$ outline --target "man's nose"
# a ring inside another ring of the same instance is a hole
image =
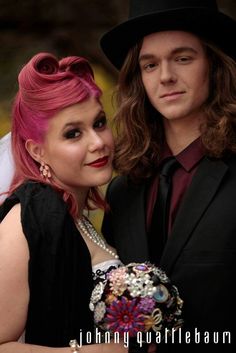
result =
[[[166,62],[162,62],[160,66],[160,82],[163,84],[176,82],[176,76],[172,66],[169,62],[165,61]]]

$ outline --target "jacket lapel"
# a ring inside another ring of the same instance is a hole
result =
[[[173,228],[162,257],[160,264],[169,274],[175,262],[182,249],[190,237],[191,233],[214,196],[228,168],[226,164],[222,161],[216,160],[210,160],[206,157],[200,165],[184,198],[175,220]]]

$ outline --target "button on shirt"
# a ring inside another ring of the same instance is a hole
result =
[[[172,193],[170,201],[170,207],[168,225],[168,234],[171,230],[178,211],[184,195],[191,182],[194,175],[200,162],[204,156],[205,152],[200,138],[198,138],[177,155],[175,157],[181,166],[175,171],[172,177]],[[158,176],[154,178],[154,179],[150,186],[147,196],[147,226],[149,230],[151,222],[152,217],[152,213],[156,199],[158,190]],[[163,154],[160,163],[163,163],[165,159],[173,155],[167,143],[164,148]]]

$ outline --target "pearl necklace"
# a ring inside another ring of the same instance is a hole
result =
[[[117,254],[108,248],[106,243],[103,238],[99,235],[89,220],[83,216],[82,217],[82,218],[76,220],[75,222],[80,232],[81,232],[85,235],[97,245],[104,250],[117,259],[119,258]]]

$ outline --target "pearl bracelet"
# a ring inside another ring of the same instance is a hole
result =
[[[71,352],[74,353],[79,353],[79,348],[80,348],[76,339],[72,339],[74,340],[70,340],[69,345],[71,349]]]

